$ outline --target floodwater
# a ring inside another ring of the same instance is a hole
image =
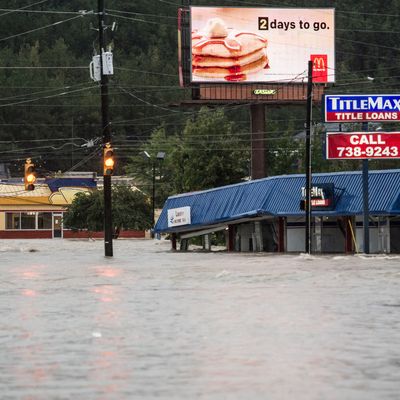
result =
[[[326,256],[171,252],[169,242],[146,240],[119,240],[114,242],[114,259],[103,258],[103,241],[32,240],[22,241],[7,240],[0,243],[0,398],[24,400],[75,399],[294,399],[298,400],[361,399],[400,399],[400,258],[395,256]]]

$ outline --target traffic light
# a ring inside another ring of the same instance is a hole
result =
[[[30,191],[34,190],[35,186],[34,184],[36,180],[36,174],[34,168],[34,164],[32,163],[30,158],[27,158],[25,164],[24,182],[25,190]]]
[[[113,174],[114,168],[114,151],[110,143],[106,143],[103,151],[104,153],[104,161],[103,159],[104,165],[104,170],[103,174],[104,176],[111,175]]]

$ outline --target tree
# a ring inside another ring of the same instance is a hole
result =
[[[122,229],[127,229],[142,230],[149,229],[152,225],[151,215],[152,216],[150,201],[140,190],[134,190],[130,187],[125,185],[117,185],[112,187],[113,205],[113,224],[117,233]],[[78,193],[64,215],[64,226],[73,230],[80,230],[99,231],[103,230],[104,216],[104,197],[102,189],[88,193]]]
[[[125,169],[127,174],[135,178],[136,184],[148,197],[152,197],[153,171],[153,167],[155,170],[155,183],[156,187],[155,194],[155,204],[156,208],[161,207],[167,196],[175,192],[173,187],[175,179],[174,177],[175,169],[173,166],[174,160],[174,154],[179,144],[176,136],[168,136],[164,127],[160,127],[153,132],[150,138],[145,144],[141,146],[138,152],[135,156],[131,157]],[[157,155],[160,151],[165,153],[165,158],[162,160],[157,159]],[[146,157],[144,153],[146,151],[150,158]]]
[[[183,132],[182,145],[175,155],[177,159],[176,166],[181,165],[182,172],[176,174],[176,178],[180,180],[179,184],[185,192],[206,189],[241,182],[248,174],[249,144],[249,132],[238,132],[235,128],[235,124],[227,118],[222,110],[202,108],[195,119],[188,119]]]
[[[127,173],[136,178],[141,189],[150,194],[152,187],[152,171],[153,163],[157,162],[156,156],[159,151],[165,152],[166,156],[162,164],[155,164],[157,177],[156,206],[161,206],[167,195],[191,191],[207,189],[239,182],[248,175],[249,141],[249,134],[238,132],[234,123],[228,119],[222,110],[218,110],[203,108],[195,118],[187,118],[182,134],[176,133],[168,136],[164,127],[154,131],[149,141],[141,147],[139,153],[130,159],[126,169]],[[143,158],[143,151],[148,152],[151,156],[150,160]]]
[[[2,162],[9,162],[13,175],[21,176],[21,161],[29,156],[49,172],[72,168],[80,160],[80,169],[101,171],[101,164],[95,156],[95,150],[81,145],[102,135],[98,84],[90,80],[87,66],[98,46],[96,30],[90,29],[90,25],[97,27],[96,3],[91,0],[72,0],[35,3],[19,12],[1,12],[0,33],[0,126]],[[121,169],[132,155],[131,148],[138,150],[138,143],[147,143],[152,132],[160,127],[165,131],[165,140],[159,139],[158,143],[176,145],[163,164],[162,190],[155,192],[158,196],[238,181],[248,173],[249,143],[249,128],[248,107],[226,107],[223,135],[212,129],[206,130],[206,118],[217,115],[214,109],[206,111],[202,116],[186,123],[185,117],[190,113],[196,114],[198,110],[172,109],[167,106],[191,97],[191,90],[179,87],[176,26],[176,7],[171,4],[180,2],[152,0],[133,2],[129,0],[107,0],[107,24],[118,22],[118,30],[107,30],[107,44],[113,47],[115,74],[110,79],[109,97],[114,143],[118,148],[119,165]],[[397,48],[399,40],[396,13],[400,5],[400,0],[389,0],[379,3],[379,13],[375,0],[297,0],[285,3],[294,7],[321,7],[334,4],[336,9],[335,20],[336,63],[335,70],[336,84],[325,88],[330,93],[386,93],[397,92],[400,77]],[[302,142],[291,140],[303,127],[305,116],[304,106],[268,107],[266,130],[268,170],[270,174],[296,172],[296,165],[293,161],[302,149]],[[242,150],[236,166],[240,170],[230,175],[229,157],[222,156],[222,152],[234,146]],[[57,12],[79,10],[96,11],[75,19]],[[19,10],[21,1],[1,0],[2,9]],[[386,161],[382,160],[370,163],[380,168],[397,167],[400,160]],[[336,162],[324,163],[320,166],[327,169],[351,168],[350,164]],[[312,112],[317,123],[321,120],[317,104]],[[241,1],[221,0],[220,6],[233,5]],[[389,131],[400,129],[395,123],[386,123]],[[224,159],[224,171],[220,167],[218,160]],[[209,0],[193,2],[213,5]],[[198,139],[200,132],[205,133],[203,142]],[[236,142],[231,140],[232,134],[236,135]],[[213,150],[217,157],[209,157]],[[227,141],[221,144],[225,133]],[[195,140],[199,142],[197,154]],[[285,121],[293,121],[292,127]]]

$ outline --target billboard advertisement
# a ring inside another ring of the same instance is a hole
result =
[[[308,62],[313,60],[313,81],[317,83],[334,82],[335,77],[334,16],[334,8],[307,9],[303,8],[191,7],[191,56],[192,70],[191,81],[195,83],[208,82],[214,83],[241,82],[301,83],[307,81]]]
[[[400,120],[400,95],[392,94],[379,95],[373,94],[353,95],[324,95],[324,118],[325,122],[336,122],[340,121],[347,122],[361,122],[384,121],[396,121]]]
[[[331,132],[327,132],[326,139],[326,159],[395,159],[400,158],[400,132],[355,132],[349,133]]]

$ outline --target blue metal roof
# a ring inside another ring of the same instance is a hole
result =
[[[44,183],[48,185],[48,186],[52,192],[59,191],[57,190],[61,187],[77,187],[96,188],[97,186],[96,181],[92,178],[48,178],[50,179],[46,179]]]
[[[208,226],[262,215],[279,216],[305,216],[305,212],[300,209],[301,188],[305,186],[305,174],[270,177],[202,191],[177,195],[168,198],[155,227],[155,232],[175,232],[200,229],[204,226]],[[359,215],[363,213],[362,174],[359,170],[351,172],[321,173],[313,174],[312,180],[313,185],[324,183],[334,183],[336,204],[334,211],[313,211],[313,215],[328,215],[332,216]],[[394,170],[369,171],[369,207],[371,215],[393,215],[400,214],[400,170]],[[179,208],[189,206],[191,210],[191,224],[172,228],[168,228],[167,214],[169,209]]]

